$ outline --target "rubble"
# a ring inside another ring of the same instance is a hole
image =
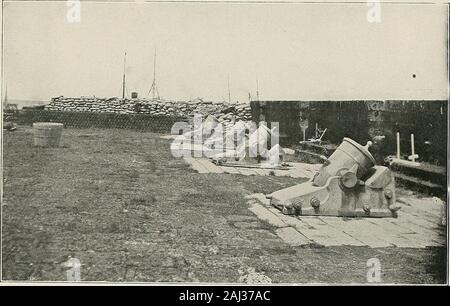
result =
[[[50,104],[46,105],[45,109],[51,111],[93,112],[102,113],[137,114],[147,114],[157,116],[193,117],[194,114],[201,114],[205,117],[212,115],[221,123],[225,125],[229,125],[239,120],[248,121],[252,119],[250,106],[247,104],[231,104],[220,102],[216,103],[204,101],[200,99],[189,101],[174,101],[158,100],[136,99],[122,99],[114,97],[110,98],[86,97],[69,97],[59,96],[51,99]]]

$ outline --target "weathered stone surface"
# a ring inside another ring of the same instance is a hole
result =
[[[284,241],[290,245],[293,246],[299,246],[309,244],[311,243],[311,241],[303,235],[298,232],[298,231],[291,227],[286,227],[284,228],[280,228],[276,230],[276,234]]]
[[[279,217],[274,214],[260,204],[251,204],[250,208],[249,208],[258,218],[267,222],[271,225],[277,227],[287,227],[288,225],[282,221]]]
[[[266,206],[270,206],[270,200],[266,198],[266,196],[264,194],[260,193],[255,193],[257,194],[252,194],[245,197],[248,200],[253,199],[257,200],[262,204]]]

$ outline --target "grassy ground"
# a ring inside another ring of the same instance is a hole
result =
[[[66,280],[66,273],[61,264],[74,256],[81,261],[81,279],[101,281],[200,282],[238,282],[240,270],[251,267],[271,278],[273,282],[296,282],[365,283],[368,259],[376,257],[381,261],[383,283],[444,283],[445,252],[443,248],[423,249],[372,249],[364,247],[291,247],[284,243],[275,235],[271,226],[258,220],[248,209],[244,196],[256,192],[268,193],[301,182],[293,178],[205,174],[194,173],[182,160],[173,158],[169,152],[170,141],[161,139],[156,134],[121,130],[67,129],[63,131],[62,147],[51,149],[33,148],[30,127],[20,127],[16,132],[4,133],[3,247],[3,280]]]

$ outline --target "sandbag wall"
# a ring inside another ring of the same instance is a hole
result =
[[[63,97],[56,97],[51,100],[50,104],[45,107],[46,110],[53,111],[76,112],[104,113],[127,114],[145,114],[154,116],[173,117],[193,117],[195,113],[201,114],[205,117],[209,115],[213,115],[221,122],[229,122],[242,120],[246,121],[251,119],[251,109],[249,105],[243,104],[238,104],[216,103],[200,100],[187,102],[181,101],[150,100],[142,99],[96,98],[98,97],[81,97],[77,98]]]

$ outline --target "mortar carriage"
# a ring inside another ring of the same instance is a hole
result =
[[[343,216],[350,217],[397,217],[396,211],[400,208],[396,206],[395,187],[395,182],[393,174],[387,167],[375,165],[375,160],[368,150],[372,143],[368,142],[364,147],[350,138],[344,138],[342,143],[330,157],[326,159],[321,167],[310,181],[277,191],[267,196],[271,201],[272,205],[282,210],[284,214],[307,215]]]

